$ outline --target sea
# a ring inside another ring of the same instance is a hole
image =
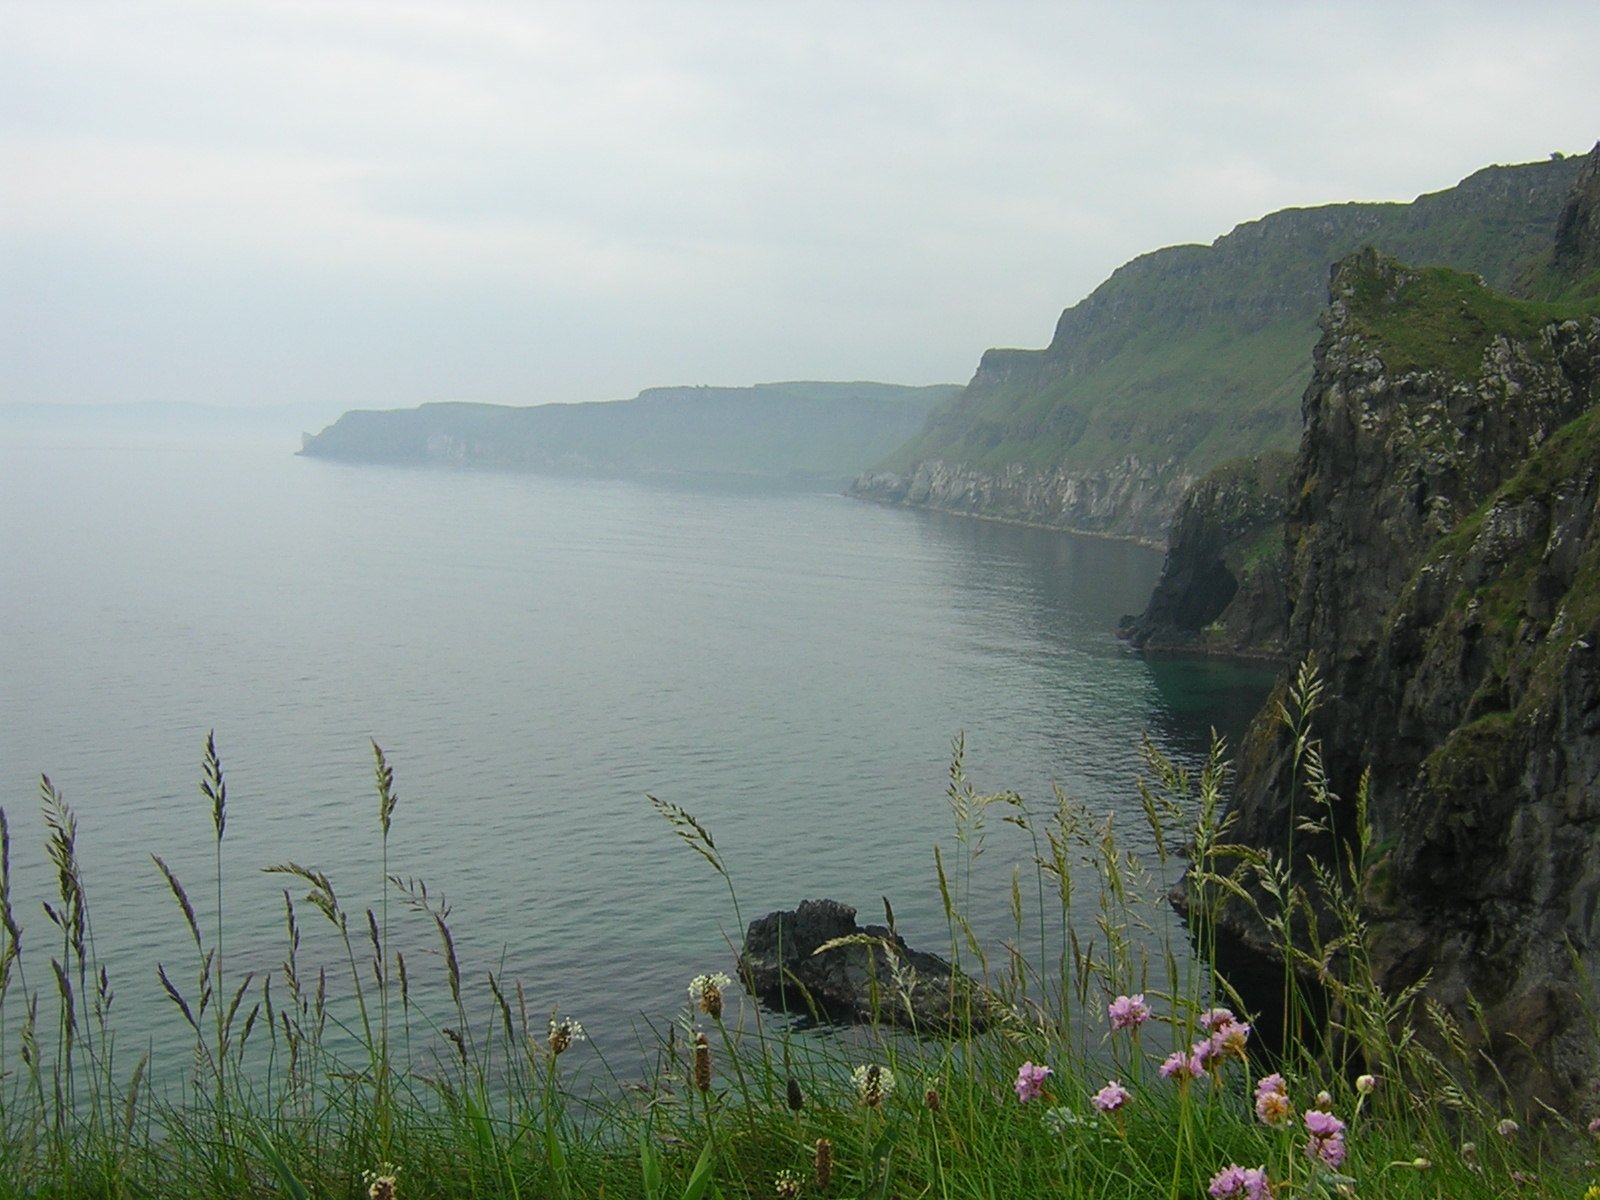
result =
[[[815,494],[737,486],[339,464],[296,456],[293,438],[43,434],[25,429],[0,439],[0,789],[10,839],[9,902],[23,933],[25,984],[51,1012],[62,938],[44,908],[60,908],[40,794],[45,775],[70,808],[95,957],[106,969],[120,1054],[183,1064],[195,1040],[157,971],[194,1001],[202,957],[156,855],[185,888],[207,951],[219,947],[228,991],[254,972],[245,1007],[270,975],[281,1003],[290,904],[302,935],[298,969],[347,988],[350,968],[335,927],[307,902],[305,878],[264,869],[289,864],[325,874],[348,918],[358,973],[366,971],[369,908],[406,960],[412,999],[431,1030],[452,1022],[440,915],[451,932],[464,989],[482,997],[490,973],[543,1021],[553,1011],[579,1020],[612,1063],[637,1053],[683,1009],[690,976],[732,969],[744,922],[808,898],[836,898],[878,922],[887,900],[908,943],[938,952],[951,946],[933,854],[961,855],[947,792],[954,747],[978,793],[1014,792],[1042,818],[1059,788],[1136,849],[1149,847],[1138,798],[1142,738],[1191,768],[1203,760],[1215,731],[1235,741],[1272,681],[1262,669],[1218,662],[1146,660],[1116,640],[1117,618],[1144,606],[1162,558],[1146,547]],[[1014,939],[1013,876],[1034,887],[1034,841],[992,809],[966,901],[976,934],[996,948]],[[221,760],[227,800],[220,848],[201,769],[208,735]],[[687,812],[710,835],[721,872],[681,839],[651,799]],[[375,745],[392,768],[397,799],[385,848],[374,781]],[[15,1039],[19,984],[7,1015]]]

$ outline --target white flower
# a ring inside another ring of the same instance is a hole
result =
[[[569,1017],[557,1018],[553,1016],[550,1021],[548,1040],[551,1051],[558,1055],[570,1047],[573,1043],[586,1040],[586,1035],[582,1025],[577,1021]]]
[[[895,1076],[890,1068],[874,1064],[857,1067],[852,1073],[852,1080],[860,1102],[867,1107],[878,1107],[892,1093],[895,1083]]]
[[[723,990],[731,985],[732,981],[725,973],[717,972],[709,974],[701,974],[694,977],[688,985],[689,1003],[714,1019],[720,1018],[723,1006]]]

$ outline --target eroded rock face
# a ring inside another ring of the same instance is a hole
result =
[[[935,460],[920,462],[909,475],[881,472],[862,476],[851,488],[861,498],[1086,533],[1111,535],[1152,545],[1161,544],[1176,503],[1196,479],[1176,458],[1154,464],[1131,456],[1097,471],[1038,470],[1015,464],[991,471]]]
[[[1511,334],[1484,328],[1484,314],[1496,310],[1459,276],[1444,283],[1367,252],[1339,263],[1304,408],[1305,431],[1291,487],[1285,539],[1289,655],[1315,655],[1325,690],[1316,728],[1334,790],[1353,797],[1362,769],[1371,769],[1369,814],[1382,855],[1366,877],[1361,909],[1374,937],[1374,969],[1390,995],[1431,973],[1428,992],[1496,1055],[1515,1103],[1569,1108],[1600,1085],[1600,1053],[1584,1012],[1597,998],[1584,972],[1600,979],[1600,421],[1600,318],[1527,323]],[[1265,713],[1246,739],[1233,813],[1237,840],[1279,853],[1291,842],[1289,742],[1275,715]],[[1428,330],[1446,366],[1391,366],[1414,359],[1416,330]],[[1457,287],[1447,307],[1407,314],[1423,288]],[[1267,939],[1241,908],[1226,917],[1234,933],[1262,948]],[[1296,856],[1329,856],[1329,841],[1297,835]],[[1488,1038],[1475,1032],[1468,995],[1485,1009]],[[1355,819],[1347,806],[1335,814],[1346,831]],[[1460,371],[1463,349],[1476,366]]]
[[[881,1022],[928,1033],[983,1029],[987,1025],[988,995],[977,983],[936,955],[910,949],[899,936],[884,925],[857,926],[855,908],[832,900],[802,900],[797,909],[771,913],[750,923],[739,959],[739,975],[749,993],[771,1008],[838,1022]],[[824,944],[847,937],[854,942],[817,953]]]
[[[1162,573],[1145,612],[1123,620],[1119,633],[1137,648],[1159,653],[1200,653],[1271,659],[1281,657],[1286,633],[1282,534],[1292,456],[1278,452],[1232,462],[1208,474],[1187,492],[1174,518]]]

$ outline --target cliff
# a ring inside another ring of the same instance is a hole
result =
[[[859,383],[776,383],[744,388],[689,387],[648,389],[633,400],[521,407],[458,403],[430,404],[408,410],[352,411],[304,443],[304,455],[356,462],[485,467],[623,476],[687,476],[779,482],[790,485],[838,488],[920,426],[933,407],[959,390],[955,386],[909,387],[863,382]]]
[[[1216,654],[1274,660],[1283,656],[1287,614],[1284,580],[1283,527],[1293,455],[1280,450],[1231,461],[1211,471],[1186,492],[1173,519],[1164,567],[1146,610],[1137,617],[1124,617],[1118,633],[1135,647],[1150,653]]]
[[[1329,263],[1368,244],[1411,261],[1475,271],[1495,287],[1508,288],[1549,251],[1559,213],[1584,160],[1561,158],[1537,164],[1486,167],[1452,188],[1402,204],[1351,203],[1282,211],[1241,225],[1209,246],[1174,246],[1133,259],[1060,318],[1050,345],[1044,350],[990,349],[962,394],[932,413],[923,432],[857,481],[854,491],[863,497],[1161,542],[1182,496],[1204,473],[1233,457],[1294,448],[1300,431],[1298,401],[1307,384]]]
[[[1284,537],[1285,651],[1295,660],[1314,655],[1326,690],[1315,728],[1329,780],[1348,797],[1334,808],[1335,828],[1354,828],[1350,797],[1369,768],[1368,815],[1383,855],[1364,880],[1360,911],[1373,937],[1373,967],[1389,995],[1420,982],[1499,1063],[1511,1099],[1530,1109],[1544,1102],[1562,1110],[1600,1083],[1600,1051],[1590,1026],[1600,965],[1600,468],[1600,302],[1581,299],[1589,284],[1569,277],[1567,304],[1519,303],[1455,271],[1410,268],[1368,250],[1337,264],[1303,409],[1304,431],[1290,486]],[[1291,739],[1270,703],[1244,741],[1233,808],[1233,840],[1280,856],[1293,845],[1297,877],[1335,850],[1328,840],[1296,832]],[[1269,939],[1242,905],[1227,910],[1229,928],[1258,958],[1270,956]]]

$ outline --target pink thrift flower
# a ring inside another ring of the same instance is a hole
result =
[[[1177,1078],[1181,1082],[1201,1076],[1204,1072],[1204,1065],[1192,1054],[1179,1050],[1169,1055],[1160,1066],[1159,1073],[1162,1078],[1169,1079]]]
[[[1046,1079],[1053,1073],[1050,1067],[1026,1061],[1019,1069],[1014,1085],[1019,1102],[1024,1103],[1042,1097]]]
[[[1241,1059],[1245,1058],[1245,1047],[1250,1031],[1250,1025],[1229,1019],[1214,1031],[1210,1039],[1218,1056]]]
[[[1230,1009],[1223,1007],[1215,1007],[1200,1015],[1199,1022],[1200,1026],[1210,1032],[1214,1033],[1226,1024],[1236,1021],[1236,1017]]]
[[[1343,1137],[1316,1138],[1309,1139],[1305,1148],[1306,1156],[1320,1161],[1330,1168],[1337,1169],[1342,1165],[1346,1154],[1346,1147]]]
[[[1096,1108],[1107,1113],[1115,1112],[1124,1106],[1131,1097],[1129,1091],[1116,1081],[1110,1081],[1107,1085],[1094,1094],[1092,1101]]]
[[[1343,1135],[1346,1127],[1343,1121],[1330,1113],[1318,1110],[1308,1110],[1303,1119],[1306,1130],[1314,1137],[1338,1137]]]
[[[1600,1115],[1590,1121],[1587,1128],[1590,1134],[1600,1137]]]
[[[1292,1120],[1295,1111],[1289,1099],[1285,1082],[1280,1074],[1274,1073],[1259,1080],[1256,1089],[1255,1108],[1259,1121],[1270,1126],[1280,1127]]]
[[[1217,1200],[1223,1200],[1228,1197],[1235,1197],[1243,1195],[1244,1169],[1233,1163],[1218,1172],[1212,1177],[1208,1189],[1209,1195]]]
[[[1246,1200],[1270,1200],[1273,1195],[1270,1180],[1264,1167],[1242,1168],[1233,1163],[1211,1178],[1208,1190],[1210,1196],[1219,1200],[1230,1197],[1240,1197]]]
[[[1135,1028],[1150,1019],[1151,1011],[1145,1002],[1143,994],[1120,995],[1107,1007],[1112,1031]]]
[[[1344,1137],[1345,1123],[1330,1113],[1318,1110],[1309,1110],[1304,1115],[1304,1125],[1311,1135],[1304,1149],[1307,1157],[1320,1161],[1329,1167],[1336,1169],[1342,1165],[1346,1152]]]

